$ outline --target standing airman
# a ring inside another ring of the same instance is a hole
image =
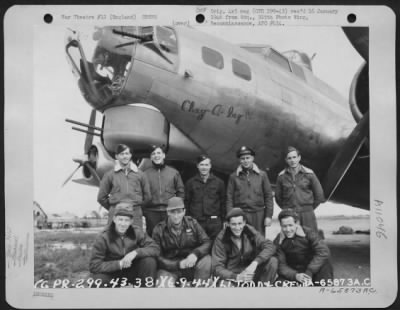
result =
[[[115,154],[116,160],[114,168],[106,173],[102,179],[100,185],[97,199],[100,204],[109,211],[108,224],[112,223],[115,206],[121,202],[125,202],[133,207],[133,224],[143,229],[143,217],[142,206],[150,200],[150,189],[149,184],[145,176],[131,160],[132,156],[130,148],[124,144],[118,144]]]
[[[230,175],[227,188],[227,213],[233,208],[241,208],[246,214],[247,222],[263,235],[265,234],[265,227],[271,225],[273,212],[273,196],[271,186],[266,172],[260,170],[254,162],[255,153],[250,147],[242,146],[237,152],[237,157],[239,158],[240,164],[236,170]]]
[[[211,159],[205,155],[200,155],[197,160],[197,166],[199,173],[187,181],[185,188],[185,204],[189,215],[196,219],[213,241],[222,228],[222,224],[225,216],[225,186],[223,181],[210,172],[212,166],[211,163]]]
[[[152,166],[146,169],[144,172],[150,184],[151,201],[144,210],[146,219],[147,233],[151,235],[154,228],[159,222],[164,221],[167,217],[166,208],[169,199],[176,196],[177,197],[184,198],[184,186],[179,172],[175,169],[165,164],[165,159],[166,155],[163,146],[153,145],[150,157],[152,162]]]
[[[276,183],[275,196],[276,202],[283,210],[288,209],[293,209],[299,216],[300,224],[309,228],[318,234],[318,227],[314,210],[319,204],[325,200],[322,187],[317,177],[312,170],[300,164],[301,156],[299,151],[295,148],[290,146],[287,150],[285,160],[288,167],[279,173]]]

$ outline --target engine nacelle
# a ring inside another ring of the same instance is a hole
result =
[[[351,111],[354,118],[357,123],[361,120],[363,116],[369,109],[369,79],[368,68],[367,63],[364,62],[360,67],[355,75],[351,84],[349,96],[349,102]]]
[[[118,144],[125,144],[129,146],[135,156],[147,156],[151,145],[155,144],[168,146],[169,124],[162,114],[157,110],[148,106],[138,105],[128,105],[124,106],[119,106],[110,108],[104,111],[103,130],[103,142],[106,149],[110,154],[113,154]]]
[[[131,104],[133,105],[118,106],[110,108],[104,111],[103,130],[103,142],[106,150],[113,155],[118,144],[126,144],[131,148],[134,157],[138,158],[149,157],[149,153],[152,145],[163,145],[168,151],[168,158],[176,160],[185,160],[188,158],[194,158],[200,154],[201,150],[185,135],[177,128],[170,123],[159,110],[151,106],[144,104]]]

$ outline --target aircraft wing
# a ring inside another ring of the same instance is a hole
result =
[[[358,123],[329,168],[322,185],[327,199],[347,204],[364,209],[369,209],[370,162],[369,155],[369,145],[368,141],[369,131],[369,113],[367,112],[359,123]]]
[[[369,209],[370,201],[370,172],[369,139],[369,80],[368,65],[369,31],[367,27],[343,27],[344,32],[353,46],[365,61],[358,71],[353,79],[349,95],[351,111],[358,124],[343,145],[341,151],[337,154],[328,171],[323,181],[324,190],[327,198],[334,201],[349,204],[364,209]]]
[[[71,181],[79,184],[92,186],[97,187],[99,187],[99,183],[95,180],[93,178],[88,180],[83,178],[81,179],[74,179]]]

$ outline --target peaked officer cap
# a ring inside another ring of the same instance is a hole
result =
[[[254,150],[246,146],[242,146],[237,152],[237,157],[239,158],[244,155],[250,155],[255,156],[255,154]]]

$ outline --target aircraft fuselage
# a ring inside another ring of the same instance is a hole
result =
[[[177,62],[172,65],[153,56],[147,48],[141,45],[136,46],[130,71],[124,88],[114,105],[127,104],[134,102],[140,102],[156,107],[168,120],[188,137],[204,152],[212,157],[214,167],[224,171],[232,171],[237,164],[235,152],[242,145],[252,146],[256,152],[256,160],[261,167],[269,169],[273,175],[282,169],[282,158],[285,148],[289,145],[297,146],[301,150],[304,164],[321,173],[325,172],[338,149],[356,124],[351,115],[347,102],[333,90],[315,78],[309,70],[304,69],[306,81],[274,64],[237,46],[191,29],[182,27],[175,29],[177,35],[179,56]],[[223,57],[224,65],[222,70],[204,63],[202,52],[203,47],[218,51]],[[240,61],[248,65],[251,71],[251,80],[246,80],[234,74],[232,68],[232,59]]]
[[[105,148],[112,153],[115,144],[124,142],[132,146],[134,150],[148,140],[150,144],[157,134],[164,135],[169,149],[168,159],[194,162],[195,154],[206,153],[211,157],[214,169],[228,174],[237,167],[236,150],[243,145],[251,147],[256,151],[256,163],[263,169],[267,170],[272,181],[284,167],[284,150],[290,145],[297,147],[302,152],[302,163],[315,171],[319,178],[323,179],[337,154],[356,125],[346,100],[333,89],[316,77],[308,68],[292,62],[271,48],[260,54],[253,53],[239,46],[188,27],[154,27],[152,35],[130,42],[125,36],[131,29],[122,27],[119,34],[107,26],[100,37],[96,52],[92,59],[95,66],[101,63],[103,67],[113,63],[113,77],[108,84],[100,79],[102,86],[90,86],[99,89],[97,96],[90,96],[90,87],[80,80],[81,89],[89,104],[105,115],[103,138]],[[146,114],[132,112],[129,116],[126,107],[138,103],[153,107],[165,118],[167,125],[155,123],[153,115],[146,123]],[[119,121],[127,123],[126,135],[118,130],[107,136]],[[107,91],[107,96],[100,95],[105,86]],[[112,110],[114,115],[112,121],[107,122],[110,118]],[[190,144],[189,151],[183,149]],[[179,132],[178,137],[171,132]],[[120,117],[117,109],[121,109]]]

